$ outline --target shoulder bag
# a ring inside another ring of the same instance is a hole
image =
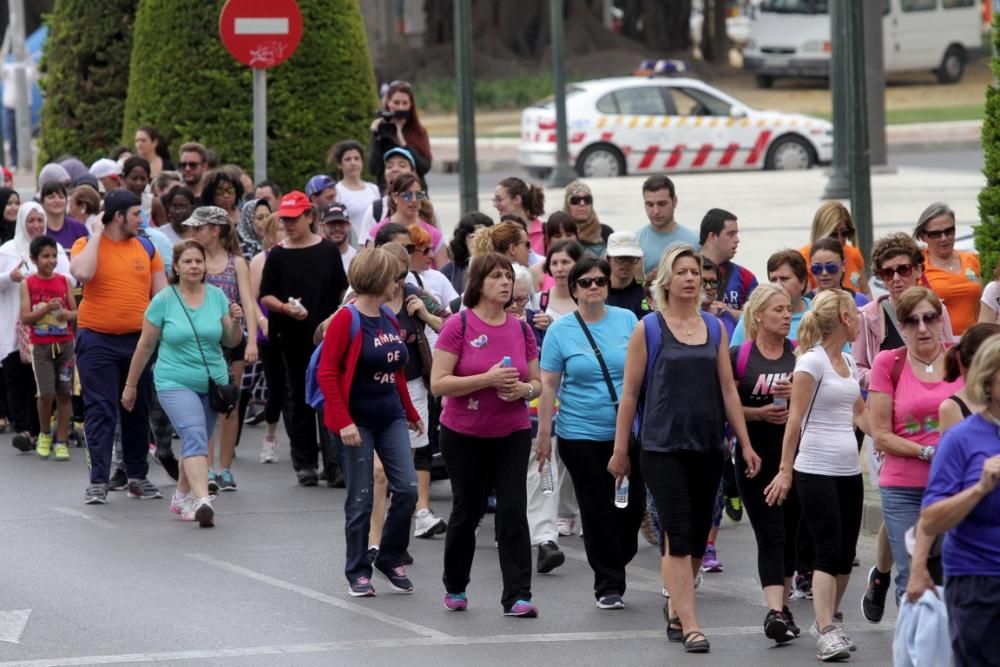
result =
[[[229,382],[221,385],[216,383],[213,379],[196,330],[187,308],[174,285],[171,288],[180,305],[190,325],[208,377],[208,390],[209,404],[212,410],[227,416],[233,411],[239,402],[240,389],[234,382],[230,371],[229,376]]]

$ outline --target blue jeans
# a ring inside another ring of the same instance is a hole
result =
[[[360,447],[350,447],[344,444],[338,434],[332,432],[338,463],[346,481],[345,516],[346,557],[345,574],[349,582],[353,582],[359,577],[371,577],[372,567],[367,558],[368,538],[373,501],[373,455],[377,452],[382,463],[392,495],[383,530],[377,559],[380,565],[395,567],[402,564],[403,554],[408,548],[410,523],[417,499],[417,481],[406,420],[398,419],[378,428],[358,427],[361,437]]]
[[[922,497],[924,492],[924,488],[900,487],[880,487],[883,516],[890,546],[897,570],[895,597],[898,605],[907,587],[909,572],[909,556],[906,549],[905,538],[906,531],[915,525],[919,517]]]
[[[181,458],[208,455],[208,444],[217,420],[217,413],[210,408],[207,394],[200,394],[188,389],[167,389],[158,392],[159,403],[169,419],[181,440]]]

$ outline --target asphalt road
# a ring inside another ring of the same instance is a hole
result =
[[[542,614],[533,620],[503,618],[499,604],[500,580],[489,515],[480,533],[468,613],[446,612],[441,605],[442,539],[412,541],[414,595],[398,595],[376,579],[376,599],[350,599],[343,575],[343,490],[297,488],[284,444],[279,464],[266,466],[255,462],[261,429],[246,429],[235,471],[241,490],[217,499],[217,528],[208,530],[178,521],[168,510],[168,500],[140,501],[115,493],[107,506],[86,506],[81,502],[87,479],[83,451],[74,449],[71,463],[48,462],[11,449],[9,435],[0,436],[0,641],[0,665],[168,664],[213,665],[469,665],[527,664],[542,665],[811,665],[816,641],[807,635],[775,649],[762,634],[763,609],[755,572],[755,548],[749,524],[725,521],[718,544],[726,572],[707,576],[698,596],[699,616],[713,647],[710,656],[689,656],[665,639],[656,549],[643,542],[630,568],[625,611],[600,611],[594,607],[591,575],[579,537],[562,538],[567,564],[550,574],[533,577],[534,598]],[[874,550],[871,536],[864,535],[858,548],[863,567],[857,569],[844,605],[848,628],[860,647],[850,662],[863,665],[890,665],[894,608],[880,626],[864,624],[858,605]],[[450,507],[448,482],[438,482],[433,489],[434,509],[446,518]],[[803,629],[813,620],[809,601],[791,604]],[[150,476],[168,498],[173,488],[163,471],[154,466]],[[24,610],[31,610],[20,633]]]

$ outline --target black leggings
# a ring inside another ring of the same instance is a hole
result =
[[[861,523],[863,508],[863,482],[861,474],[849,476],[827,476],[794,471],[794,482],[801,503],[803,518],[813,539],[816,553],[813,569],[832,575],[851,575]]]
[[[709,453],[686,451],[664,453],[643,451],[641,455],[641,464],[644,481],[653,498],[658,515],[668,543],[668,553],[674,557],[691,556],[697,560],[703,557],[712,522],[712,516],[726,454],[721,450]]]
[[[279,350],[274,347],[272,343],[265,341],[258,341],[259,354],[267,387],[267,397],[265,405],[265,419],[267,424],[276,424],[281,416],[288,395],[287,386],[287,379],[283,359]]]
[[[15,348],[3,361],[1,370],[5,384],[8,410],[8,417],[14,432],[29,433],[35,437],[39,432],[39,421],[35,397],[36,387],[32,364],[22,364],[19,351]]]

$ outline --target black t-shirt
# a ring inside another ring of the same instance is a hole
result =
[[[729,349],[734,375],[737,379],[738,389],[742,405],[748,407],[761,407],[773,403],[773,384],[783,377],[790,378],[795,368],[796,357],[791,342],[786,339],[782,356],[776,360],[766,359],[758,349],[756,343],[752,343],[744,374],[740,378],[737,369],[739,346]],[[746,425],[751,444],[760,456],[764,450],[771,454],[780,453],[784,432],[784,426],[762,421],[748,421]]]
[[[414,380],[422,377],[423,367],[422,359],[418,347],[418,326],[422,332],[424,325],[422,320],[410,316],[405,305],[405,298],[418,292],[414,286],[407,284],[404,294],[404,303],[399,312],[395,313],[400,326],[400,336],[407,348],[407,360],[404,366],[404,373],[407,381]]]
[[[308,311],[307,319],[299,321],[276,311],[269,313],[269,336],[284,347],[307,345],[309,349],[313,349],[312,340],[315,328],[338,308],[348,285],[339,249],[330,241],[322,239],[318,244],[303,248],[274,247],[268,255],[264,265],[259,296],[274,296],[284,303],[291,297],[297,298]]]
[[[407,352],[395,326],[383,312],[377,317],[370,317],[359,313],[360,321],[361,350],[352,381],[349,404],[351,416],[356,424],[371,428],[403,418],[405,413],[396,386],[396,373],[400,371],[406,362]]]
[[[885,329],[886,335],[879,347],[880,351],[897,349],[904,346],[904,342],[898,330],[889,315],[888,310],[892,308],[887,299],[881,303],[882,314],[885,319]]]
[[[607,304],[629,310],[635,314],[637,318],[641,320],[644,315],[650,312],[648,305],[645,300],[645,293],[643,287],[637,281],[633,281],[629,286],[619,289],[614,288],[609,285]]]

